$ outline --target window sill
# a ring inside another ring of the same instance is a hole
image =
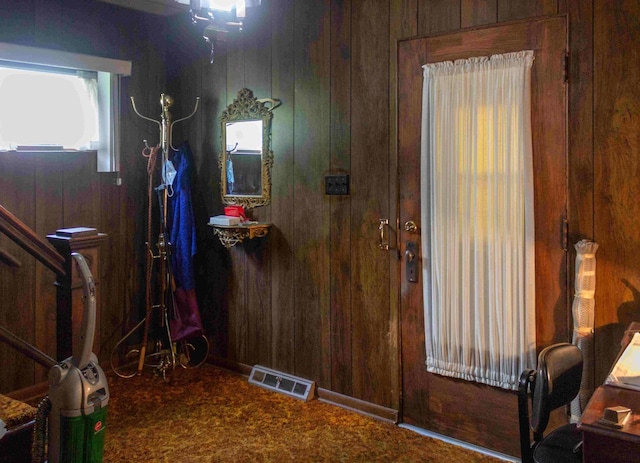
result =
[[[30,153],[45,154],[68,153],[96,153],[96,150],[88,150],[66,149],[57,149],[41,148],[33,147],[33,149],[18,149],[20,150],[12,149],[8,150],[4,149],[0,149],[0,153]]]

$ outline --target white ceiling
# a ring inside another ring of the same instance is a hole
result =
[[[100,1],[124,7],[141,11],[158,15],[168,16],[190,10],[188,5],[178,4],[175,0],[98,0]]]

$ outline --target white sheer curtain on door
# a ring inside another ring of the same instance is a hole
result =
[[[424,65],[421,173],[422,243],[427,371],[515,390],[522,369],[535,367],[535,308],[533,178],[530,81],[534,56],[532,50],[506,54]]]

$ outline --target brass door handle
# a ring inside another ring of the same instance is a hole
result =
[[[388,219],[379,219],[379,225],[378,229],[380,234],[380,241],[378,247],[382,250],[389,250],[388,240],[385,237],[385,228],[389,223]]]
[[[415,254],[410,250],[408,248],[405,252],[405,256],[407,257],[407,261],[412,263],[415,258]]]

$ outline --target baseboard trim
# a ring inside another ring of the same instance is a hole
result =
[[[398,411],[352,397],[321,388],[317,388],[318,399],[324,402],[330,403],[356,412],[394,424],[397,424],[399,419]]]
[[[28,403],[34,406],[42,399],[47,396],[49,389],[49,383],[45,381],[17,390],[4,394],[5,395],[12,398],[23,402]]]
[[[395,424],[398,423],[399,417],[398,411],[345,395],[323,388],[316,388],[317,397],[321,401],[335,405],[368,416]],[[253,367],[242,363],[231,361],[227,359],[210,355],[207,360],[207,363],[238,373],[248,378]]]

